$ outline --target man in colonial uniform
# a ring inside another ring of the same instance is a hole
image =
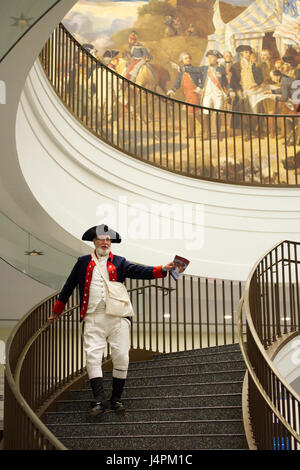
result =
[[[116,110],[116,102],[118,94],[118,82],[116,74],[107,73],[102,67],[96,66],[88,80],[88,102],[91,103],[93,99],[92,114],[93,123],[97,123],[97,115],[100,116],[101,114],[106,117],[104,118],[102,124],[99,119],[97,131],[101,133],[104,132],[104,127],[112,125],[112,121],[117,119]],[[119,51],[117,50],[109,49],[104,52],[102,59],[103,63],[111,69],[115,71],[120,59]]]
[[[126,78],[134,82],[135,82],[138,73],[140,69],[144,64],[152,59],[152,56],[147,50],[141,43],[137,42],[137,38],[136,34],[131,33],[128,39],[131,58],[131,60],[127,68],[125,75]]]
[[[216,110],[224,109],[225,100],[229,98],[229,86],[224,67],[218,65],[218,60],[223,57],[221,53],[216,50],[209,50],[206,55],[208,61],[208,65],[199,67],[202,73],[201,88],[203,89],[202,96],[202,106],[207,108],[218,109]],[[209,111],[205,109],[204,114],[205,118],[204,127],[204,138],[208,138],[209,118]],[[215,123],[217,128],[217,121],[218,117],[215,113]]]
[[[273,71],[274,65],[274,61],[272,61],[271,55],[271,51],[268,49],[263,49],[260,56],[261,60],[261,67],[263,79],[264,84],[269,84],[271,80],[270,77],[270,73],[272,69]]]
[[[234,66],[233,57],[231,51],[224,51],[224,66],[226,77],[229,95],[229,97],[226,103],[226,109],[230,111],[240,111],[240,104],[241,94],[242,90],[238,74]],[[228,116],[231,122],[230,127],[228,130],[228,135],[233,135],[233,129],[238,130],[240,127],[240,114],[233,114]]]
[[[196,67],[191,64],[191,55],[185,52],[182,52],[179,57],[179,61],[183,65],[179,66],[173,63],[172,66],[177,69],[178,73],[177,79],[175,83],[172,88],[168,91],[167,95],[170,96],[174,95],[177,90],[181,87],[185,100],[185,102],[196,105],[200,106],[200,101],[202,73],[201,67]],[[188,107],[188,136],[191,137],[193,136],[194,127],[193,116],[193,107]],[[200,117],[196,112],[196,117],[200,122]]]
[[[96,415],[105,412],[107,406],[104,393],[103,376],[101,364],[104,351],[107,341],[110,345],[113,365],[112,382],[112,393],[110,401],[111,409],[119,412],[125,410],[121,397],[128,371],[130,342],[130,330],[131,320],[130,316],[119,316],[106,314],[106,300],[108,295],[107,282],[112,281],[123,283],[125,278],[140,279],[152,279],[166,277],[167,271],[175,267],[173,262],[163,266],[144,266],[130,263],[123,257],[114,254],[110,251],[111,243],[121,243],[121,236],[106,225],[102,224],[91,228],[84,233],[82,239],[94,243],[95,249],[93,253],[79,258],[61,291],[52,313],[48,320],[53,322],[57,321],[64,310],[65,306],[75,287],[79,285],[80,301],[80,321],[84,321],[84,348],[86,355],[87,370],[95,401],[91,403],[91,414]]]
[[[255,114],[259,112],[259,107],[263,113],[263,105],[260,103],[257,104],[257,100],[262,91],[263,75],[261,67],[258,64],[257,58],[251,46],[247,45],[241,45],[237,47],[236,52],[240,54],[240,62],[235,63],[234,66],[238,74],[242,88],[242,111],[250,114],[253,113]],[[244,121],[244,130],[246,131],[245,140],[249,140],[258,129],[258,122],[257,118],[252,118],[252,133],[250,136],[250,129],[247,122]]]
[[[293,57],[289,56],[284,56],[282,57],[283,63],[282,70],[281,70],[284,75],[291,77],[295,79],[299,79],[298,73],[299,75],[299,71],[297,68],[297,63],[295,59]]]
[[[274,67],[273,62],[271,58],[271,51],[268,49],[263,49],[261,53],[261,67],[263,79],[263,85],[266,86],[272,84],[272,80],[270,74]],[[264,113],[271,115],[275,114],[275,105],[274,101],[270,99],[263,100],[263,109]],[[269,129],[270,137],[275,138],[275,120],[272,116],[268,121],[268,126],[266,122],[266,129]]]
[[[106,65],[113,70],[116,70],[120,57],[119,52],[118,50],[109,49],[105,51],[103,55],[103,61],[105,64]]]
[[[256,95],[258,91],[259,87],[263,82],[263,76],[261,68],[257,65],[257,59],[251,46],[245,45],[240,45],[235,51],[241,55],[241,60],[234,65],[239,77],[242,88],[244,101],[244,111],[254,113],[257,111],[256,107],[253,103],[255,102]]]
[[[275,106],[276,104],[275,112],[279,114],[289,114],[296,115],[298,112],[298,105],[297,100],[299,96],[299,87],[297,87],[297,83],[293,77],[282,74],[279,70],[273,70],[270,75],[272,80],[278,87],[277,89],[273,89],[272,92],[275,99]],[[285,119],[285,123],[283,118],[278,118],[279,124],[281,131],[278,138],[287,138],[292,129],[295,136],[298,144],[300,132],[297,121]],[[293,129],[294,124],[296,124],[294,131]]]

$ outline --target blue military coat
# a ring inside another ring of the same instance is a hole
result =
[[[190,74],[189,75],[196,87],[201,86],[202,78],[202,72],[201,67],[198,67],[190,65],[183,65],[185,66],[180,66],[176,82],[172,88],[174,91],[180,88],[181,86],[182,81],[184,73]]]
[[[96,265],[90,254],[85,256],[79,257],[63,287],[54,306],[53,311],[55,313],[60,314],[64,311],[66,303],[77,285],[79,286],[80,300],[80,322],[84,319],[87,310],[89,298],[89,291],[93,270]],[[110,251],[107,263],[107,268],[109,275],[109,280],[123,283],[125,278],[150,280],[152,279],[165,277],[167,275],[167,271],[162,271],[162,266],[144,266],[128,262],[125,258],[117,255],[113,255]]]
[[[141,43],[137,43],[131,46],[130,45],[130,50],[132,58],[137,59],[147,58],[147,59],[151,60],[152,58],[152,56],[147,50]]]
[[[220,66],[215,67],[216,77],[221,87],[224,91],[229,88],[228,82],[226,77],[226,73],[224,67]],[[207,78],[209,68],[210,67],[206,65],[204,66],[199,67],[201,75],[201,82],[200,87],[204,89]]]

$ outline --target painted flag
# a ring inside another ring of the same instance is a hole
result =
[[[280,25],[276,29],[274,33],[274,37],[280,37],[284,43],[296,46],[300,46],[300,0],[283,0],[282,15],[282,21]]]

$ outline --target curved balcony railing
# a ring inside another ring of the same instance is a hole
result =
[[[47,319],[51,312],[58,294],[51,296],[35,307],[20,321],[13,331],[8,341],[6,350],[4,424],[4,450],[29,449],[39,450],[54,449],[62,450],[66,449],[42,422],[41,418],[48,406],[64,391],[79,380],[85,379],[86,372],[79,318],[79,294],[76,289],[69,300],[64,315],[54,324],[47,323]],[[133,349],[160,352],[178,351],[237,342],[236,319],[235,306],[242,293],[242,282],[237,282],[203,278],[185,275],[177,282],[170,279],[157,279],[150,284],[144,281],[126,280],[135,312],[131,333],[131,345]],[[109,348],[106,349],[105,360],[109,360]]]
[[[56,92],[73,115],[94,134],[112,146],[131,156],[160,168],[187,176],[212,181],[235,184],[284,187],[289,186],[299,186],[300,151],[299,114],[251,114],[206,108],[186,103],[157,93],[128,80],[96,59],[78,43],[61,23],[55,30],[41,51],[40,60],[47,75]]]
[[[240,301],[238,314],[239,324],[239,340],[248,371],[248,403],[250,419],[255,444],[259,450],[300,450],[300,397],[280,375],[278,371],[271,361],[267,351],[272,345],[278,345],[278,340],[290,340],[292,334],[299,334],[300,324],[300,298],[299,294],[300,256],[300,243],[289,241],[284,241],[265,254],[257,263],[252,270],[247,280],[243,296]],[[243,312],[246,317],[246,328],[242,326]],[[243,341],[246,337],[247,346]]]

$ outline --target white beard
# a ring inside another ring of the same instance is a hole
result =
[[[110,249],[108,248],[109,249],[96,248],[96,252],[98,256],[107,256],[109,253]]]

